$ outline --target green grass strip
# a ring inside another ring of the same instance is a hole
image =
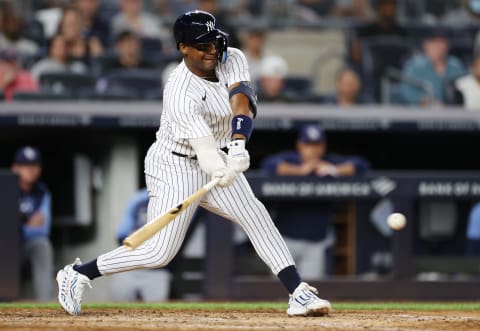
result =
[[[83,308],[100,309],[108,308],[115,309],[153,309],[186,310],[241,310],[264,309],[278,309],[282,310],[287,308],[287,302],[167,302],[165,303],[98,303],[84,304]],[[471,311],[480,310],[480,301],[478,302],[332,302],[334,310],[397,310],[428,311],[444,310],[451,311]],[[0,309],[13,308],[31,309],[35,308],[37,309],[60,308],[59,304],[53,303],[34,303],[22,302],[20,303],[0,303]]]

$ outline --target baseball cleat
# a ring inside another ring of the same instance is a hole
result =
[[[289,306],[287,310],[288,316],[321,316],[328,315],[331,311],[331,305],[329,301],[321,299],[317,296],[318,290],[304,282],[302,282],[295,290],[290,296],[289,302]]]
[[[59,290],[58,295],[58,299],[63,309],[72,315],[79,315],[81,311],[81,305],[83,293],[85,289],[85,285],[88,285],[91,289],[90,279],[86,276],[74,270],[73,266],[81,264],[80,258],[76,258],[74,263],[67,265],[57,273],[56,279],[57,281]]]

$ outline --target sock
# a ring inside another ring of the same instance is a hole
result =
[[[80,265],[77,265],[73,266],[73,269],[78,272],[86,276],[91,280],[98,277],[102,276],[98,269],[97,264],[97,259],[95,259],[91,261]]]
[[[277,276],[283,284],[287,289],[291,295],[301,282],[301,280],[296,268],[293,264],[281,270],[277,275]]]

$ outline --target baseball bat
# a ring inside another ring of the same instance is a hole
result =
[[[181,213],[193,202],[199,199],[208,192],[219,182],[219,178],[214,178],[175,207],[169,210],[165,213],[159,216],[150,222],[141,227],[124,239],[123,244],[125,246],[130,250],[134,249],[150,238],[162,229]]]

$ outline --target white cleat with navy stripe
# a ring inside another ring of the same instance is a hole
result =
[[[304,282],[302,282],[295,290],[290,296],[289,302],[289,306],[287,310],[288,316],[321,316],[328,315],[331,311],[331,305],[329,301],[321,299],[317,296],[318,290]]]
[[[72,315],[79,315],[81,311],[81,305],[83,293],[85,289],[85,285],[88,285],[91,289],[90,279],[86,276],[79,273],[73,269],[73,266],[81,264],[80,258],[77,258],[73,264],[67,265],[57,273],[56,279],[57,281],[59,290],[58,295],[58,299],[63,309]]]

